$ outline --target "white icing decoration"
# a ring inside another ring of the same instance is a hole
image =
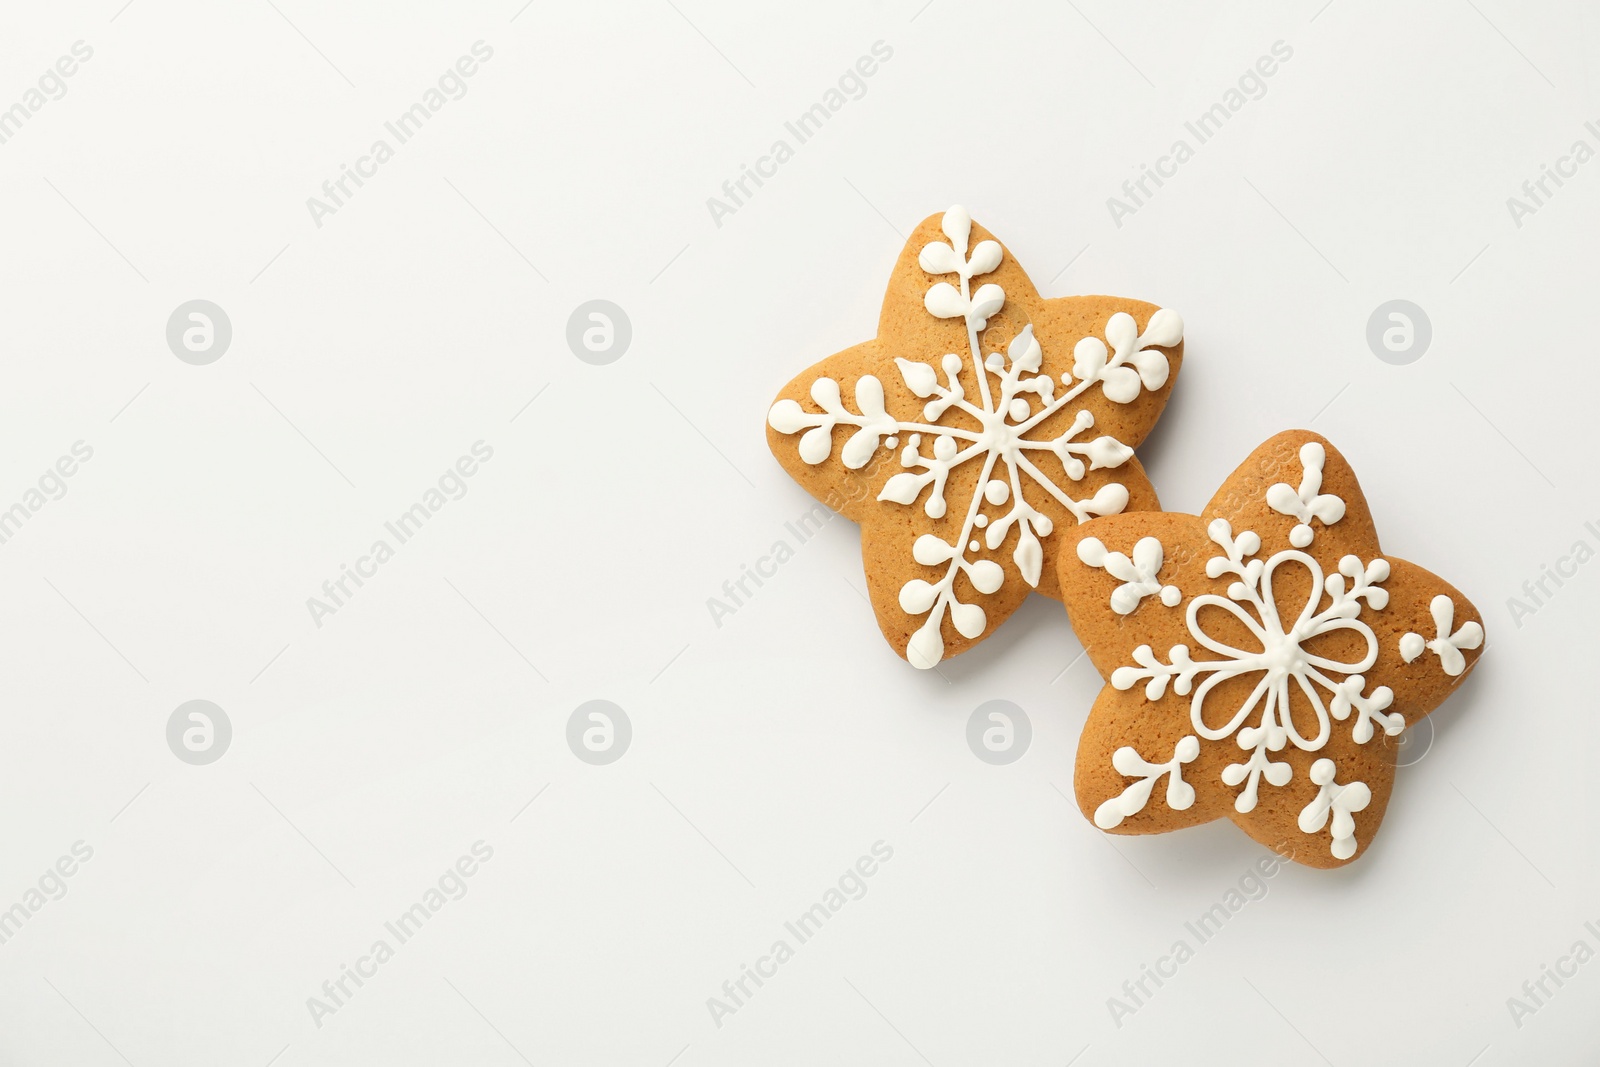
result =
[[[1333,760],[1322,758],[1313,763],[1309,772],[1310,780],[1320,787],[1317,796],[1299,812],[1298,825],[1302,833],[1313,834],[1320,832],[1332,815],[1331,838],[1331,854],[1341,860],[1350,858],[1357,850],[1353,813],[1364,810],[1371,802],[1371,790],[1366,784],[1356,781],[1341,785],[1335,782],[1336,768]]]
[[[1134,611],[1145,597],[1159,594],[1160,603],[1173,608],[1182,600],[1181,591],[1174,585],[1163,585],[1157,577],[1164,560],[1164,549],[1158,538],[1146,536],[1135,544],[1131,557],[1119,552],[1109,552],[1099,538],[1089,537],[1078,542],[1077,553],[1081,561],[1092,567],[1106,570],[1108,574],[1122,582],[1110,595],[1110,606],[1118,615],[1127,615]]]
[[[1306,753],[1322,750],[1332,734],[1332,720],[1352,722],[1351,740],[1362,746],[1379,733],[1395,737],[1406,727],[1403,714],[1389,711],[1395,696],[1387,685],[1368,692],[1364,673],[1378,661],[1377,633],[1361,616],[1364,608],[1383,612],[1391,597],[1381,585],[1392,575],[1388,561],[1343,555],[1335,573],[1325,576],[1318,561],[1302,550],[1313,542],[1312,518],[1330,525],[1344,518],[1346,503],[1336,495],[1320,493],[1326,450],[1310,441],[1298,451],[1304,472],[1299,491],[1277,482],[1265,492],[1270,508],[1295,520],[1288,549],[1261,560],[1261,536],[1247,529],[1235,537],[1230,523],[1220,517],[1209,524],[1207,534],[1223,551],[1207,561],[1206,575],[1213,580],[1232,575],[1225,597],[1208,592],[1190,599],[1185,619],[1194,643],[1220,658],[1195,661],[1187,644],[1174,645],[1163,664],[1147,643],[1132,650],[1133,664],[1112,672],[1111,685],[1122,692],[1143,681],[1147,700],[1160,700],[1170,684],[1176,695],[1190,695],[1191,741],[1234,739],[1249,758],[1224,767],[1220,778],[1226,786],[1241,787],[1234,809],[1243,814],[1256,808],[1262,781],[1281,789],[1293,779],[1292,764],[1270,758],[1289,744]],[[1314,761],[1307,773],[1319,792],[1298,814],[1298,829],[1310,835],[1329,827],[1331,855],[1345,861],[1358,851],[1354,815],[1370,805],[1373,791],[1363,781],[1337,782],[1337,764],[1325,756]],[[1429,604],[1437,634],[1432,642],[1411,631],[1399,638],[1400,655],[1408,663],[1433,650],[1447,674],[1459,677],[1466,665],[1462,650],[1481,646],[1483,627],[1472,620],[1453,630],[1455,608],[1450,596],[1438,595]],[[1113,598],[1113,609],[1124,615],[1153,591],[1162,545],[1147,537],[1137,544],[1131,561],[1089,537],[1080,542],[1079,559],[1125,580],[1123,607]],[[1141,778],[1096,811],[1095,822],[1107,830],[1143,807],[1156,778],[1170,769],[1176,781],[1178,764],[1148,765],[1129,747],[1113,755],[1113,766],[1125,776]],[[1285,625],[1272,590],[1279,568],[1291,564],[1305,568],[1311,580],[1308,601]],[[1205,698],[1219,683],[1258,674],[1262,677],[1220,728],[1207,725]],[[1306,641],[1344,630],[1364,639],[1365,650],[1355,662],[1340,662],[1305,650]],[[1236,648],[1207,632],[1201,621],[1202,609],[1227,612],[1260,646],[1260,650]],[[1301,735],[1290,706],[1291,680],[1309,703],[1318,727],[1310,738]]]
[[[910,507],[926,492],[923,511],[936,520],[947,514],[946,485],[951,471],[975,459],[983,464],[959,534],[947,543],[930,533],[917,539],[912,556],[924,566],[947,568],[935,583],[915,578],[900,591],[900,605],[908,614],[929,616],[908,642],[905,656],[917,668],[931,668],[944,657],[942,622],[947,611],[957,631],[969,639],[982,635],[988,621],[981,606],[959,602],[953,585],[957,574],[966,574],[980,594],[994,593],[1005,578],[1001,567],[992,561],[968,559],[978,528],[989,551],[999,549],[1014,526],[1018,532],[1011,559],[1023,581],[1037,587],[1045,558],[1040,539],[1052,533],[1052,520],[1027,502],[1025,485],[1047,493],[1080,523],[1093,516],[1120,513],[1129,501],[1126,486],[1110,481],[1088,499],[1076,499],[1028,458],[1028,451],[1050,451],[1058,457],[1070,482],[1080,481],[1088,470],[1119,467],[1134,455],[1131,448],[1106,434],[1084,442],[1079,436],[1094,425],[1092,413],[1079,409],[1067,431],[1052,439],[1033,439],[1028,433],[1098,383],[1107,399],[1123,404],[1164,385],[1171,371],[1168,357],[1156,347],[1171,347],[1182,341],[1183,319],[1169,308],[1156,311],[1140,335],[1133,317],[1119,311],[1105,324],[1106,341],[1086,337],[1075,347],[1073,372],[1060,377],[1066,391],[1056,396],[1056,381],[1041,372],[1043,353],[1030,323],[1000,352],[983,355],[979,336],[1006,302],[1002,287],[989,282],[972,291],[971,280],[998,269],[1004,255],[998,242],[984,239],[968,252],[972,218],[958,205],[942,215],[941,228],[948,242],[930,242],[919,252],[918,263],[928,274],[956,276],[959,286],[940,280],[925,292],[924,308],[935,317],[965,319],[968,354],[946,353],[934,365],[898,357],[894,360],[905,385],[925,403],[922,422],[898,420],[884,412],[882,383],[867,375],[856,382],[857,415],[843,406],[838,383],[825,377],[813,382],[810,395],[823,412],[807,412],[794,400],[779,400],[769,412],[769,424],[782,434],[806,431],[798,444],[801,459],[815,466],[830,457],[835,426],[856,427],[839,456],[850,470],[865,466],[887,438],[909,434],[898,455],[903,471],[889,478],[876,499]],[[976,379],[979,397],[968,398],[958,376],[969,367]],[[993,518],[979,513],[983,502],[1010,509]],[[964,415],[958,426],[941,422],[952,408]],[[932,438],[931,453],[923,453],[923,434]],[[988,587],[975,577],[981,567]]]
[[[1111,685],[1125,691],[1144,680],[1146,697],[1153,701],[1163,696],[1169,683],[1178,695],[1193,693],[1190,724],[1201,739],[1222,740],[1231,737],[1250,755],[1244,762],[1227,765],[1221,776],[1224,785],[1244,787],[1235,799],[1235,809],[1243,814],[1257,807],[1261,779],[1281,789],[1293,777],[1290,764],[1269,758],[1292,742],[1300,751],[1320,751],[1331,735],[1331,720],[1346,721],[1354,715],[1352,739],[1361,745],[1373,738],[1375,724],[1392,737],[1405,727],[1400,713],[1386,713],[1394,692],[1384,685],[1367,694],[1363,673],[1377,661],[1379,641],[1371,627],[1359,618],[1363,605],[1382,611],[1390,596],[1379,584],[1391,574],[1388,562],[1380,558],[1365,564],[1353,554],[1341,558],[1337,573],[1325,576],[1314,557],[1291,548],[1266,559],[1252,558],[1262,547],[1258,534],[1245,530],[1236,539],[1228,522],[1220,518],[1209,524],[1208,535],[1224,552],[1207,561],[1206,574],[1213,579],[1233,574],[1226,598],[1208,593],[1190,599],[1185,622],[1196,643],[1221,658],[1195,661],[1187,644],[1170,649],[1167,663],[1159,662],[1149,645],[1141,645],[1131,654],[1136,666],[1121,666],[1112,673]],[[1281,567],[1292,564],[1309,570],[1312,588],[1306,604],[1286,624],[1273,595],[1273,579]],[[1206,724],[1206,697],[1221,681],[1261,674],[1252,692],[1219,728]],[[1365,639],[1365,653],[1355,662],[1341,662],[1307,652],[1303,644],[1316,637],[1345,629]],[[1207,633],[1201,621],[1202,609],[1226,611],[1260,642],[1260,650],[1238,649]],[[1302,736],[1290,712],[1291,681],[1309,701],[1318,727],[1311,737]],[[1245,723],[1259,707],[1259,716],[1251,726]]]
[[[1148,390],[1160,389],[1166,382],[1170,369],[1166,355],[1148,346],[1174,346],[1182,337],[1182,320],[1174,310],[1160,309],[1153,315],[1143,335],[1139,334],[1134,320],[1127,313],[1117,312],[1108,321],[1104,332],[1112,348],[1109,360],[1106,343],[1095,337],[1086,337],[1075,345],[1073,374],[1080,379],[1099,377],[1106,396],[1117,403],[1129,403],[1139,395],[1141,384]]]
[[[1095,810],[1094,821],[1099,828],[1108,830],[1118,826],[1125,818],[1144,810],[1155,784],[1162,776],[1170,775],[1166,796],[1167,806],[1173,810],[1187,810],[1195,801],[1195,789],[1181,778],[1181,765],[1194,761],[1199,752],[1199,740],[1191,734],[1176,742],[1172,759],[1164,763],[1154,764],[1143,759],[1134,748],[1126,746],[1117,749],[1112,758],[1113,767],[1124,776],[1140,778],[1118,796],[1105,801]]]
[[[1465,622],[1460,629],[1452,631],[1454,620],[1454,604],[1450,597],[1440,594],[1431,601],[1430,608],[1437,634],[1435,640],[1427,641],[1422,635],[1409,631],[1399,639],[1399,652],[1406,663],[1414,662],[1426,650],[1431,650],[1439,657],[1442,668],[1448,676],[1456,677],[1464,672],[1467,664],[1461,650],[1475,650],[1483,643],[1484,633],[1480,624],[1474,621]]]
[[[1297,548],[1304,548],[1312,544],[1313,532],[1309,524],[1313,517],[1319,519],[1327,526],[1342,520],[1346,507],[1344,499],[1332,494],[1320,494],[1325,456],[1325,449],[1319,442],[1304,443],[1299,451],[1304,473],[1298,492],[1285,483],[1276,483],[1267,490],[1266,501],[1274,510],[1300,520],[1290,533],[1290,544]]]

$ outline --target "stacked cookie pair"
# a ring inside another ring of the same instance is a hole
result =
[[[927,669],[989,637],[1035,591],[1061,601],[1090,658],[1107,682],[1088,717],[1078,751],[1074,788],[1084,813],[1101,829],[1121,834],[1162,832],[1226,817],[1281,855],[1318,868],[1343,865],[1365,850],[1384,814],[1395,773],[1398,734],[1437,707],[1471,669],[1482,649],[1479,613],[1455,588],[1419,566],[1382,555],[1372,518],[1353,471],[1331,444],[1306,430],[1282,433],[1260,446],[1223,484],[1199,517],[1164,512],[1135,452],[1167,403],[1183,359],[1183,322],[1177,312],[1134,300],[1099,296],[1043,299],[1007,250],[958,206],[919,225],[892,272],[875,338],[821,361],[785,387],[767,414],[769,445],[785,469],[817,498],[860,525],[869,595],[885,638],[912,666]]]

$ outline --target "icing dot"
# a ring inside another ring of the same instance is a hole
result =
[[[994,479],[988,482],[984,489],[984,497],[990,504],[998,506],[1004,504],[1009,497],[1010,487],[1004,480]]]
[[[1016,422],[1024,422],[1030,413],[1029,403],[1024,398],[1016,398],[1011,401],[1008,409],[1010,418]]]
[[[1160,593],[1161,602],[1168,607],[1176,607],[1182,598],[1181,592],[1176,586],[1170,585],[1163,587]]]
[[[980,546],[978,540],[974,539],[968,542],[968,550],[974,552],[978,551]]]
[[[898,446],[898,438],[894,436],[891,436],[886,439],[885,443],[886,447],[893,448]]]
[[[1289,538],[1291,545],[1297,548],[1304,548],[1310,545],[1313,539],[1313,531],[1309,525],[1303,523],[1294,527]]]
[[[989,517],[981,513],[974,517],[974,524],[981,529],[986,527],[989,522]]]

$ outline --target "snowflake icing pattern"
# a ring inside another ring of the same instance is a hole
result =
[[[946,487],[951,472],[971,462],[981,469],[958,536],[949,542],[930,532],[916,539],[911,553],[918,564],[945,570],[938,580],[911,579],[900,588],[899,605],[909,616],[927,616],[906,647],[906,657],[915,667],[931,668],[943,658],[945,647],[941,627],[947,612],[956,631],[969,640],[983,634],[989,621],[982,605],[958,600],[953,583],[961,573],[981,595],[997,592],[1007,578],[1003,567],[991,559],[973,559],[979,529],[989,550],[999,549],[1014,528],[1018,534],[1010,556],[1021,578],[1032,588],[1038,585],[1045,556],[1039,539],[1052,533],[1053,521],[1028,502],[1028,491],[1046,493],[1079,521],[1122,511],[1130,498],[1123,484],[1110,482],[1083,500],[1042,472],[1029,453],[1053,452],[1071,481],[1081,480],[1087,470],[1121,467],[1135,452],[1110,435],[1085,436],[1095,423],[1091,412],[1079,408],[1066,431],[1050,439],[1031,436],[1038,426],[1098,384],[1108,400],[1123,405],[1166,384],[1170,368],[1164,349],[1182,341],[1182,318],[1169,308],[1155,311],[1142,334],[1130,314],[1116,312],[1104,325],[1105,340],[1086,336],[1075,345],[1073,369],[1057,382],[1042,371],[1043,351],[1029,324],[1000,352],[982,353],[982,335],[1007,298],[1001,286],[989,282],[972,289],[972,280],[997,270],[1004,254],[998,242],[984,239],[968,251],[972,219],[959,205],[945,212],[940,226],[948,242],[929,242],[917,258],[924,272],[956,278],[935,283],[924,294],[924,308],[936,318],[965,320],[968,354],[946,353],[936,365],[899,357],[894,360],[905,386],[925,402],[922,422],[899,419],[886,412],[882,383],[872,375],[861,376],[855,386],[855,413],[845,406],[838,381],[821,376],[812,383],[809,396],[822,411],[809,412],[791,398],[778,401],[769,412],[768,423],[781,434],[801,433],[798,453],[806,464],[820,464],[832,454],[834,427],[855,427],[839,453],[847,469],[860,470],[884,447],[894,448],[903,434],[898,472],[883,485],[877,500],[912,507],[920,498],[925,515],[936,519],[947,515]],[[979,394],[969,398],[959,376],[971,367]],[[977,430],[943,421],[954,410],[977,423]],[[1010,509],[992,521],[980,511],[983,502]]]
[[[1306,551],[1314,539],[1313,518],[1329,526],[1343,519],[1346,503],[1336,495],[1320,493],[1326,450],[1314,440],[1299,448],[1304,475],[1299,492],[1280,481],[1264,495],[1268,507],[1299,522],[1290,532],[1290,548],[1260,559],[1261,537],[1250,529],[1235,534],[1228,519],[1213,519],[1205,533],[1220,552],[1206,561],[1206,575],[1213,580],[1231,576],[1225,597],[1208,592],[1190,599],[1183,619],[1194,643],[1215,658],[1195,659],[1190,644],[1174,644],[1163,662],[1148,643],[1132,649],[1133,664],[1116,667],[1108,681],[1123,692],[1143,683],[1146,700],[1158,701],[1170,686],[1176,695],[1189,697],[1190,734],[1179,739],[1170,760],[1155,764],[1127,745],[1112,754],[1115,770],[1136,780],[1095,809],[1094,822],[1108,831],[1144,808],[1160,778],[1169,777],[1166,804],[1175,811],[1192,807],[1196,793],[1182,778],[1182,766],[1198,756],[1198,738],[1218,742],[1232,738],[1247,756],[1221,770],[1221,783],[1235,789],[1234,810],[1247,814],[1257,807],[1262,781],[1281,789],[1293,779],[1291,764],[1271,758],[1291,744],[1304,753],[1319,752],[1329,743],[1334,721],[1351,723],[1351,741],[1363,746],[1379,735],[1396,736],[1405,728],[1405,716],[1389,710],[1396,696],[1386,684],[1370,689],[1365,674],[1378,661],[1379,641],[1362,610],[1384,611],[1391,597],[1382,584],[1392,575],[1389,561],[1345,554],[1331,575]],[[1332,857],[1346,861],[1358,850],[1354,815],[1370,804],[1373,790],[1361,781],[1337,783],[1335,761],[1321,757],[1307,771],[1318,792],[1298,815],[1299,830],[1312,835],[1329,826]],[[1092,536],[1079,542],[1078,559],[1125,582],[1112,592],[1111,610],[1125,615],[1161,587],[1155,578],[1164,550],[1155,538],[1144,538],[1136,548],[1145,564],[1108,550]],[[1482,628],[1473,620],[1452,632],[1453,601],[1441,594],[1431,608],[1442,635],[1426,647],[1438,652],[1447,674],[1460,675],[1465,667],[1459,649],[1481,644]],[[1311,580],[1307,600],[1284,613],[1274,590],[1274,579],[1284,567],[1303,568]],[[1341,631],[1356,635],[1360,655],[1348,662],[1308,651],[1308,641]],[[1236,706],[1225,705],[1220,716],[1206,698],[1219,684],[1237,678],[1255,679],[1254,687]],[[1206,627],[1206,609],[1223,612],[1251,636],[1245,649],[1218,637]],[[1291,694],[1298,690],[1317,724],[1310,737],[1302,734],[1291,711]],[[1407,663],[1422,653],[1423,638],[1408,632],[1400,645]],[[1176,609],[1179,597],[1162,597],[1167,609]]]

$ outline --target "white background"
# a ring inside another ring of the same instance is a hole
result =
[[[94,457],[0,549],[4,739],[0,755],[0,909],[17,902],[80,839],[94,854],[0,949],[0,1061],[9,1064],[1009,1064],[1579,1064],[1600,1047],[1600,962],[1587,965],[1518,1028],[1506,1004],[1600,920],[1593,666],[1600,564],[1590,563],[1518,627],[1506,604],[1600,520],[1592,429],[1600,162],[1591,162],[1518,228],[1505,202],[1599,120],[1592,7],[1483,0],[1207,5],[873,3],[359,4],[105,0],[79,5],[7,5],[0,19],[0,107],[10,106],[78,39],[94,56],[0,151],[0,508],[11,506],[79,439]],[[954,201],[1003,238],[1046,296],[1106,291],[1179,308],[1188,326],[1183,375],[1143,457],[1167,507],[1192,511],[1269,434],[1308,425],[1333,439],[1361,476],[1387,548],[1457,583],[1486,614],[1490,650],[1473,678],[1437,716],[1431,750],[1401,774],[1383,831],[1363,861],[1343,871],[1285,870],[1120,1027],[1107,1005],[1266,853],[1226,823],[1154,838],[1105,838],[1069,802],[1074,743],[1099,685],[1058,604],[1036,597],[980,648],[924,675],[891,654],[863,601],[856,529],[837,519],[719,628],[705,605],[810,505],[767,454],[762,419],[776,388],[814,361],[867,337],[905,232]],[[454,100],[319,229],[305,205],[480,38],[495,52]],[[1105,203],[1280,39],[1294,56],[1154,198],[1118,228]],[[454,500],[319,629],[305,605],[479,439],[495,452]],[[705,203],[881,39],[893,57],[745,206],[716,226]],[[306,1004],[479,839],[494,858],[338,1011],[315,1024]],[[716,1025],[706,1005],[879,839],[894,858],[742,1008]],[[964,740],[968,716],[989,699],[1013,700],[1032,721],[1032,747],[1009,767],[979,762]],[[178,361],[163,334],[174,307],[212,299],[232,318],[232,347],[209,367]],[[1367,348],[1367,316],[1394,297],[1425,308],[1435,337],[1419,362],[1392,367]],[[190,767],[166,746],[167,717],[195,697],[226,709],[234,740],[218,763]],[[609,767],[581,763],[564,740],[572,709],[601,697],[626,709],[632,747]],[[617,363],[586,365],[566,346],[567,316],[592,297],[624,307],[634,340]]]

